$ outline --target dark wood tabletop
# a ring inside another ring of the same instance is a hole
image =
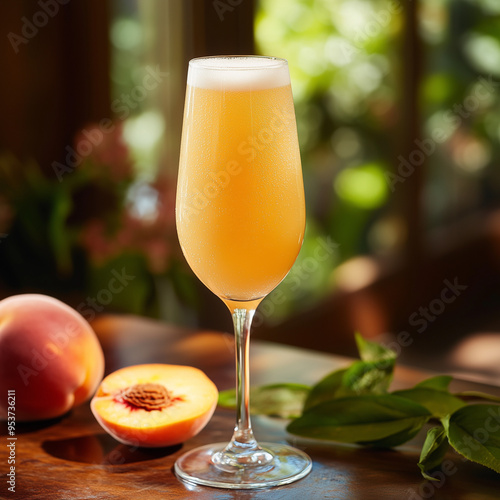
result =
[[[343,500],[418,499],[483,500],[500,498],[500,475],[450,452],[447,458],[450,462],[445,479],[436,484],[422,479],[417,463],[424,432],[405,445],[393,450],[375,450],[340,444],[298,439],[284,432],[286,421],[261,417],[253,417],[254,432],[259,441],[287,442],[307,452],[313,458],[313,470],[307,477],[295,483],[277,488],[258,490],[227,490],[187,485],[179,481],[173,473],[173,462],[185,451],[201,445],[229,440],[234,426],[234,412],[218,408],[209,424],[200,434],[182,445],[160,449],[137,449],[120,444],[100,428],[86,403],[56,421],[20,425],[17,431],[16,493],[8,492],[6,483],[7,453],[5,428],[3,424],[0,449],[1,499],[107,499],[183,499],[252,500],[336,499]],[[97,320],[94,325],[105,352],[108,373],[126,365],[155,362],[187,364],[203,369],[221,390],[234,386],[234,349],[231,335],[214,332],[190,331],[140,318],[106,316]],[[313,383],[329,372],[350,362],[347,358],[255,340],[251,348],[252,384],[283,382]],[[397,367],[394,388],[408,387],[430,375],[421,371]],[[456,381],[454,388],[483,390],[500,395],[500,388],[480,385],[472,382]]]

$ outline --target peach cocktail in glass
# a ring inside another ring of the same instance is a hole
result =
[[[305,224],[305,200],[293,102],[287,62],[279,58],[251,56],[217,56],[191,60],[189,64],[176,204],[177,231],[182,249],[187,261],[200,280],[227,305],[233,317],[236,342],[237,396],[238,400],[237,421],[231,442],[205,446],[188,452],[176,462],[175,469],[179,477],[188,482],[224,488],[256,488],[281,485],[300,479],[310,471],[312,461],[306,454],[287,445],[267,443],[259,445],[253,435],[249,412],[248,344],[252,318],[260,301],[278,285],[290,270],[298,254],[303,240]]]

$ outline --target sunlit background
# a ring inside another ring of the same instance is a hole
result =
[[[404,6],[392,0],[260,0],[257,4],[254,26],[257,53],[287,58],[293,86],[307,197],[308,217],[307,236],[297,267],[312,257],[320,238],[332,237],[338,245],[328,258],[309,265],[299,287],[295,287],[294,273],[279,287],[287,301],[276,305],[271,321],[279,321],[299,308],[308,308],[334,289],[337,283],[335,270],[339,264],[353,257],[365,254],[397,259],[404,248],[408,230],[406,216],[393,201],[393,194],[411,175],[409,168],[425,171],[421,195],[425,234],[468,215],[498,204],[500,189],[500,171],[498,167],[500,128],[499,94],[496,80],[500,78],[500,4],[493,1],[421,1],[418,10],[418,42],[422,47],[422,61],[403,60]],[[113,96],[117,97],[132,89],[143,71],[145,53],[151,49],[150,31],[155,13],[139,10],[134,2],[114,1],[114,21],[111,28]],[[167,138],[167,144],[177,153],[178,123],[168,123],[168,111],[158,94],[142,104],[125,123],[124,136],[137,160],[137,172],[140,179],[154,176]],[[411,116],[400,102],[407,95],[400,75],[406,66],[420,64],[420,83],[417,102],[418,116]],[[414,149],[421,152],[407,158],[398,155],[402,129],[409,120],[419,120],[420,134],[415,138]],[[151,200],[137,192],[136,205],[144,210],[152,209]],[[171,164],[161,166],[175,172],[175,153]],[[221,11],[231,23],[231,9]],[[411,164],[399,168],[404,159]],[[171,126],[174,139],[168,141]]]
[[[88,47],[87,68],[104,59],[107,77],[98,82],[91,79],[82,99],[94,104],[93,94],[106,93],[99,108],[56,127],[62,139],[52,153],[39,154],[41,139],[12,140],[12,127],[4,125],[1,138],[0,239],[1,286],[6,293],[30,290],[43,291],[78,301],[105,288],[112,270],[125,268],[136,278],[102,310],[148,315],[179,324],[223,329],[229,320],[213,304],[184,261],[176,239],[173,211],[187,60],[216,46],[231,54],[252,46],[255,53],[285,57],[290,66],[307,200],[307,234],[296,267],[264,304],[256,325],[272,336],[272,328],[325,309],[330,297],[359,292],[398,268],[407,270],[406,277],[381,300],[393,304],[384,308],[373,296],[355,295],[356,300],[334,306],[331,313],[348,310],[348,327],[366,328],[367,335],[382,336],[398,332],[423,296],[433,297],[444,279],[455,277],[426,264],[451,244],[467,241],[471,229],[487,223],[500,204],[500,3],[496,0],[425,0],[401,3],[396,0],[267,0],[232,2],[110,0],[99,5],[90,1],[87,8],[106,16],[100,26],[101,40]],[[71,111],[72,100],[44,121],[34,116],[45,112],[42,90],[51,87],[49,80],[26,82],[21,73],[30,74],[30,58],[46,54],[62,39],[62,20],[54,19],[32,41],[18,46],[19,55],[8,46],[2,49],[13,65],[11,91],[19,81],[37,105],[24,113],[8,107],[8,113],[49,126]],[[79,142],[102,132],[101,119],[112,119],[113,129],[73,168],[62,170],[53,162],[65,163],[68,145],[78,151]],[[21,17],[34,15],[30,6],[12,7],[4,17],[6,31],[21,30]],[[421,294],[431,269],[438,270],[428,295]],[[221,28],[234,35],[217,39],[218,46],[211,39]],[[462,279],[489,273],[471,270]],[[64,20],[76,23],[78,10]]]

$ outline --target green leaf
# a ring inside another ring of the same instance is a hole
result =
[[[377,446],[396,446],[412,438],[431,416],[427,409],[420,405],[409,400],[388,394],[382,395],[364,395],[333,400],[319,404],[305,411],[302,416],[290,423],[287,428],[290,433],[306,437],[312,438]]]
[[[356,361],[347,368],[334,371],[325,377],[311,389],[304,405],[304,411],[320,403],[349,396],[363,394],[381,394],[386,392],[392,380],[396,356],[394,352],[376,343],[365,340],[360,334],[356,333],[356,340],[362,361]]]
[[[448,391],[449,385],[453,378],[453,377],[446,375],[441,375],[432,377],[421,382],[414,387],[428,388],[443,391]]]
[[[218,405],[225,408],[231,409],[235,409],[237,406],[236,392],[235,389],[227,389],[229,390],[220,391],[218,398]]]
[[[251,403],[250,408],[252,414],[256,414],[281,417],[284,418],[294,418],[300,415],[305,400],[309,392],[310,388],[307,386],[299,384],[284,383],[278,384],[268,385],[251,389],[250,394]],[[233,388],[220,393],[218,402],[220,406],[233,409],[237,407],[236,392]]]
[[[449,445],[446,433],[443,427],[440,426],[429,429],[424,444],[422,448],[418,465],[424,478],[433,481],[439,480],[431,475],[427,474],[427,472],[439,466],[441,463],[449,447]]]
[[[376,361],[357,361],[353,363],[347,368],[337,370],[329,374],[311,389],[304,405],[304,410],[323,402],[350,396],[364,394],[381,394],[386,392],[392,379],[394,366],[394,361],[387,360],[382,362]]]
[[[456,393],[453,395],[460,398],[469,399],[482,399],[486,400],[500,403],[500,397],[491,394],[480,392],[482,391],[464,391]]]
[[[71,237],[70,232],[66,226],[66,220],[70,213],[72,208],[72,201],[69,193],[62,189],[58,189],[53,194],[53,203],[50,215],[48,229],[49,240],[60,272],[65,273],[71,272],[72,263],[71,258]]]
[[[394,367],[394,360],[387,359],[382,361],[358,361],[352,364],[346,371],[343,377],[342,384],[344,388],[348,389],[347,393],[361,394],[366,393],[381,394],[386,392],[392,380]]]
[[[397,432],[386,437],[370,442],[361,442],[358,444],[365,445],[380,448],[390,448],[395,447],[401,445],[414,438],[419,432],[422,428],[426,421],[416,420],[415,424],[408,427],[399,432]]]
[[[355,337],[359,353],[362,360],[352,364],[347,371],[344,377],[344,387],[346,387],[356,394],[371,393],[378,394],[386,392],[392,380],[396,357],[395,352],[375,342],[369,341],[365,339],[357,332]]]
[[[465,405],[463,401],[447,392],[426,387],[418,386],[407,390],[395,391],[391,394],[408,399],[420,404],[429,410],[433,416],[440,418],[452,413]]]
[[[357,346],[360,356],[363,361],[376,361],[391,360],[395,361],[396,357],[396,353],[392,350],[381,345],[381,344],[367,340],[361,335],[357,332],[355,334],[355,338]]]
[[[500,409],[499,405],[478,404],[465,406],[449,416],[445,417],[442,421],[450,443],[455,450],[470,460],[476,462],[492,469],[500,473]]]
[[[314,386],[311,389],[304,404],[304,410],[323,402],[335,399],[337,392],[343,387],[342,383],[344,374],[346,373],[347,369],[340,369],[329,374]]]

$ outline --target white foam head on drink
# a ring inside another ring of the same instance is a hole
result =
[[[290,80],[287,62],[283,59],[260,57],[211,57],[194,59],[190,61],[187,82],[189,86],[209,89],[237,91],[260,90],[285,86],[290,84]]]

